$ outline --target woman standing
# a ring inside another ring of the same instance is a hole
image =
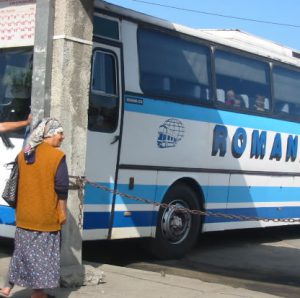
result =
[[[31,298],[43,298],[48,296],[43,289],[59,287],[60,275],[60,235],[61,227],[66,221],[67,216],[66,207],[66,201],[68,194],[68,172],[64,153],[59,148],[64,138],[63,129],[59,122],[53,118],[46,118],[35,128],[29,138],[28,143],[25,148],[18,156],[19,173],[18,194],[16,212],[16,223],[15,246],[8,273],[8,280],[7,284],[0,293],[4,297],[8,297],[14,284],[33,289]]]

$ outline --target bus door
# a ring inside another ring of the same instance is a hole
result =
[[[86,178],[91,182],[114,189],[116,183],[120,133],[121,97],[121,70],[120,48],[115,46],[99,44],[95,43],[93,50],[88,118],[87,154],[86,159]],[[85,240],[102,239],[108,239],[113,215],[114,195],[95,186],[88,183],[85,190],[84,221],[84,228],[83,237]]]

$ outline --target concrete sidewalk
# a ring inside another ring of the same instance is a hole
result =
[[[232,297],[263,298],[280,297],[241,288],[235,288],[219,284],[203,282],[197,279],[188,278],[171,275],[166,275],[158,273],[121,267],[102,264],[89,263],[88,267],[92,264],[94,270],[100,274],[103,271],[105,275],[103,283],[95,286],[84,286],[72,289],[62,288],[47,291],[48,294],[54,295],[58,298],[75,297],[95,297],[124,298],[165,298],[170,297],[175,298],[220,297],[227,298]],[[9,263],[9,257],[0,255],[0,286],[2,286]],[[31,291],[17,286],[13,289],[11,297],[19,298],[22,297],[30,297]]]

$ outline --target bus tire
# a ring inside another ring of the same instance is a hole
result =
[[[163,203],[168,204],[169,208],[164,208],[160,207],[157,220],[156,237],[151,239],[147,250],[154,256],[160,259],[177,258],[181,257],[189,251],[194,245],[198,238],[201,224],[201,215],[192,215],[191,213],[185,212],[185,213],[176,211],[170,207],[174,206],[182,208],[186,208],[196,210],[200,209],[199,199],[196,194],[191,188],[184,184],[178,183],[169,189],[164,198]]]

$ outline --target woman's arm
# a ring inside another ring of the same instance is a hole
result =
[[[58,167],[55,178],[55,190],[57,194],[58,198],[58,207],[59,221],[61,225],[65,224],[65,223],[67,219],[67,208],[68,188],[69,182],[68,171],[65,157],[64,156]]]
[[[59,213],[59,222],[62,226],[63,225],[66,223],[67,217],[67,200],[63,200],[59,199],[58,203]]]

